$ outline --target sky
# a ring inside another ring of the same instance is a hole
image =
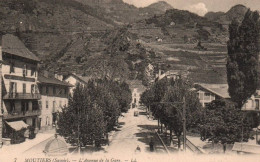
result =
[[[218,11],[222,11],[226,12],[227,11],[232,7],[237,4],[242,4],[252,9],[253,10],[259,10],[260,12],[260,0],[164,0],[173,6],[173,8],[185,10],[189,10],[190,11],[196,13],[201,16],[204,16],[208,11],[212,11],[216,12]],[[122,0],[127,3],[132,4],[138,7],[144,7],[161,0]]]

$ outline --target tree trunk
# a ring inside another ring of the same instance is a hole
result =
[[[178,150],[180,150],[181,144],[181,137],[180,136],[176,137],[178,138]]]
[[[160,133],[160,121],[158,117],[158,133]]]
[[[163,133],[163,127],[161,122],[161,133]]]
[[[170,144],[171,146],[172,138],[172,130],[170,128]]]

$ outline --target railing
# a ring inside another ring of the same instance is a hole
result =
[[[37,116],[41,115],[41,111],[39,110],[31,110],[33,111],[29,111],[21,112],[23,111],[19,112],[7,113],[3,113],[3,115],[4,119],[8,119],[19,118],[31,116]]]
[[[186,138],[186,146],[193,152],[199,154],[203,154],[204,152],[196,146],[189,140]]]
[[[41,99],[41,95],[38,93],[8,93],[2,98],[5,99]]]

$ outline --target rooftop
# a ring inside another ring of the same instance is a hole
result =
[[[53,78],[48,78],[44,76],[40,75],[38,76],[38,80],[40,83],[47,84],[51,84],[64,86],[71,87],[74,86],[64,81],[61,81],[57,79]]]
[[[223,98],[230,98],[228,91],[228,84],[208,84],[200,83],[196,83],[195,86],[199,86],[211,92],[212,93],[213,93]]]
[[[2,51],[9,54],[25,58],[35,61],[40,61],[40,59],[35,55],[31,52],[30,52],[28,48],[26,48],[23,42],[17,37],[11,34],[6,34],[2,36]]]
[[[88,82],[92,77],[90,76],[81,76],[74,73],[73,73],[69,75],[65,78],[65,79],[69,77],[69,76],[73,76],[74,77],[80,81],[85,83],[86,85]]]

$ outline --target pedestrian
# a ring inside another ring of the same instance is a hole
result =
[[[136,152],[141,152],[141,147],[140,149],[139,145],[137,145]]]
[[[223,147],[224,155],[226,151],[226,142],[224,142]]]
[[[154,151],[154,143],[152,137],[149,143],[151,153],[152,152]]]
[[[109,140],[108,133],[106,133],[106,136],[107,144],[109,147]]]

